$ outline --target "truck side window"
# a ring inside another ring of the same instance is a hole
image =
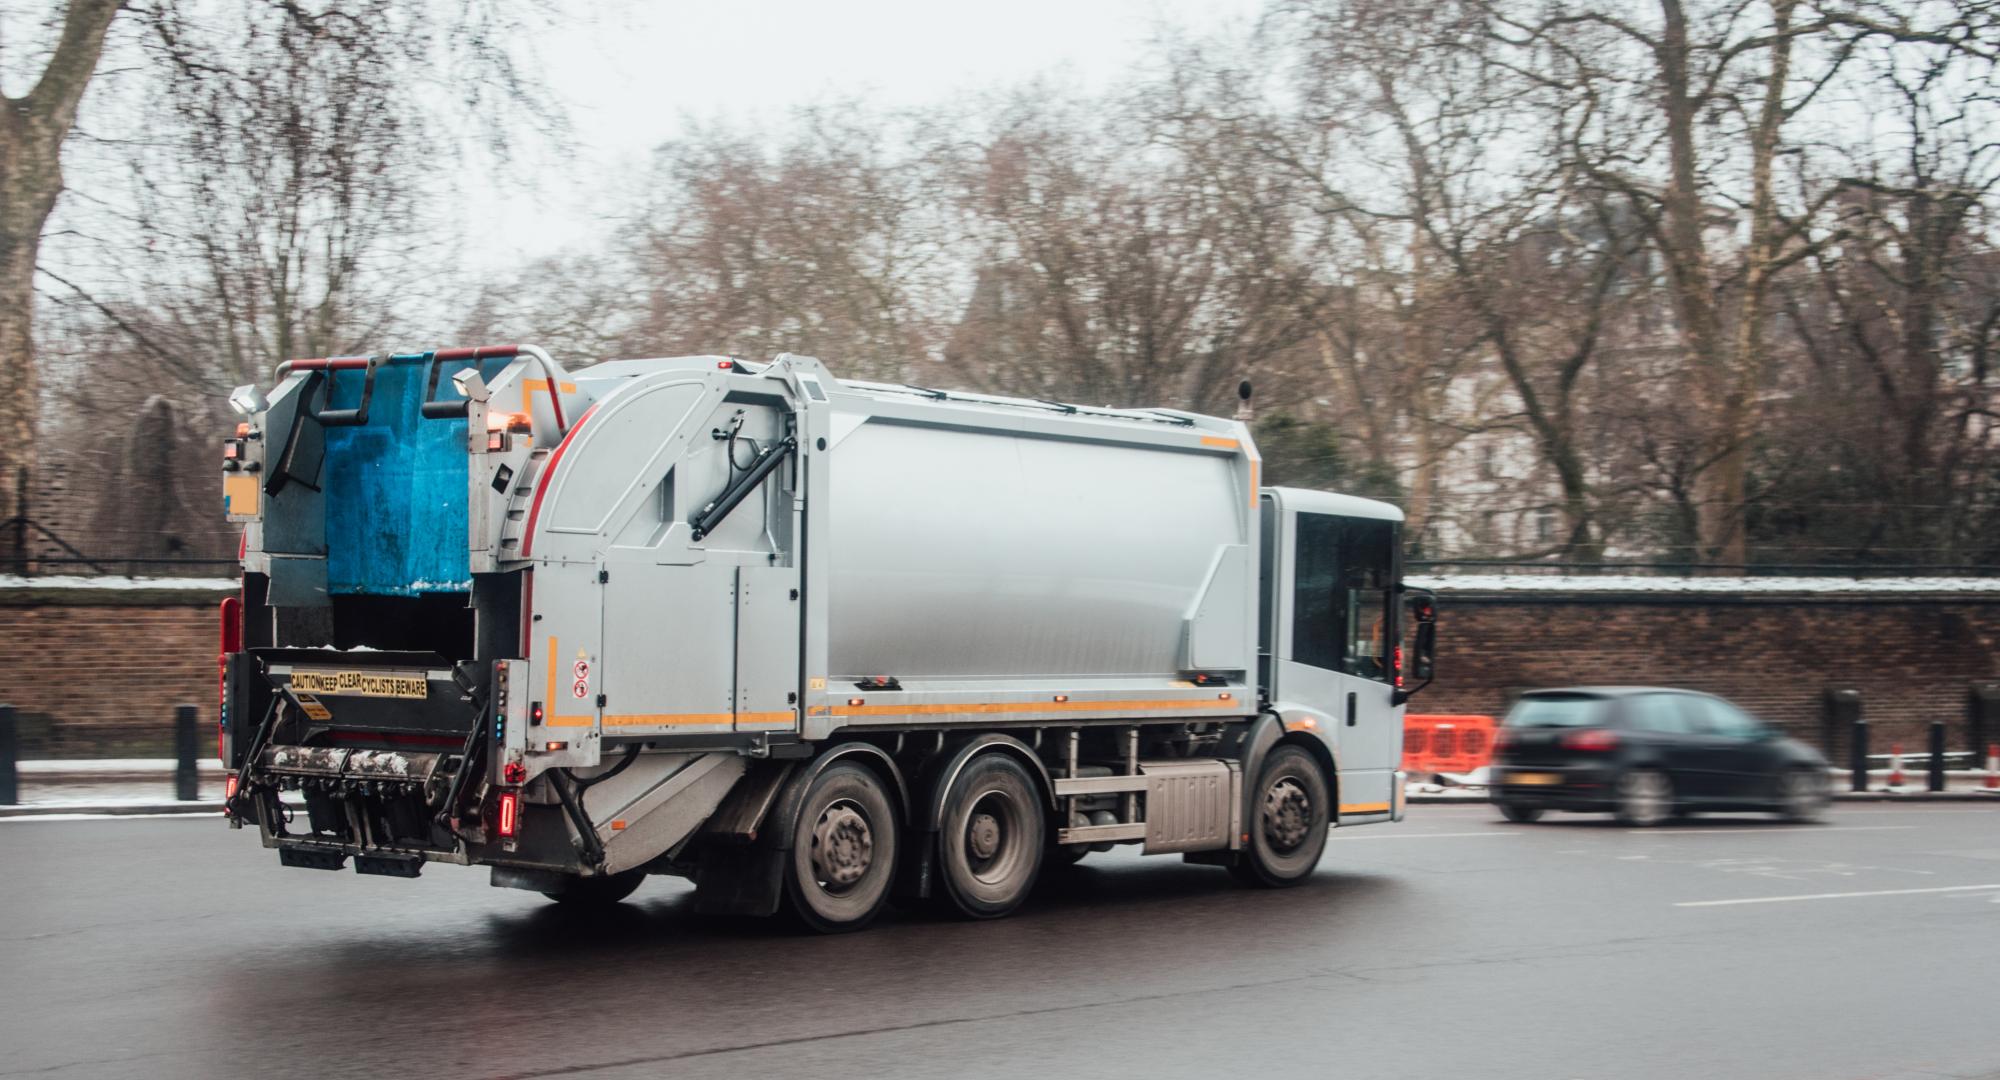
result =
[[[1345,642],[1343,672],[1384,682],[1390,678],[1390,652],[1396,637],[1392,586],[1395,535],[1393,525],[1387,521],[1349,520],[1342,521],[1340,548],[1342,555],[1342,598],[1345,610]]]
[[[1294,576],[1292,661],[1328,670],[1341,670],[1343,650],[1341,639],[1345,621],[1344,593],[1340,580],[1339,520],[1328,515],[1303,513],[1296,515],[1295,571]]]

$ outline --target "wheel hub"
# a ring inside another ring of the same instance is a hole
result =
[[[972,856],[981,860],[991,859],[999,851],[1001,844],[1001,833],[999,819],[993,814],[981,812],[972,815],[968,822],[967,847]]]
[[[1282,850],[1296,848],[1305,840],[1312,814],[1310,800],[1302,787],[1288,777],[1279,780],[1267,789],[1263,807],[1263,831],[1268,842],[1275,848]]]
[[[812,841],[812,859],[815,871],[821,880],[832,887],[849,887],[865,876],[872,862],[872,834],[866,818],[849,805],[834,805],[823,812],[814,827]]]

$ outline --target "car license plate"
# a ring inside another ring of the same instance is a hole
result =
[[[1508,783],[1516,785],[1556,785],[1561,783],[1562,778],[1559,774],[1536,772],[1515,772],[1508,775]]]

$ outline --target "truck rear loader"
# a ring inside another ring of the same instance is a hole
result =
[[[230,771],[226,813],[294,867],[413,877],[429,862],[490,866],[493,885],[540,891],[567,905],[618,902],[650,873],[692,878],[701,910],[766,915],[783,910],[826,932],[864,926],[893,895],[988,918],[1017,908],[1043,869],[1119,843],[1223,867],[1256,886],[1288,886],[1312,874],[1331,828],[1400,820],[1402,703],[1431,674],[1433,598],[1402,586],[1396,508],[1347,495],[1259,486],[1259,459],[1245,423],[1164,409],[1115,409],[835,379],[816,359],[784,354],[763,365],[716,356],[614,361],[569,371],[532,345],[287,361],[269,391],[245,385],[230,396],[242,420],[223,448],[225,512],[244,529],[242,595],[223,603],[220,755]]]

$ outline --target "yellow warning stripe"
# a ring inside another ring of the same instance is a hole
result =
[[[1361,814],[1389,812],[1391,808],[1389,802],[1369,803],[1340,804],[1339,812],[1343,814]]]
[[[1240,444],[1237,439],[1217,436],[1203,436],[1200,441],[1205,446],[1233,449],[1239,448]]]
[[[524,394],[524,404],[526,399],[526,394],[536,391],[546,391],[549,385],[548,379],[528,379],[521,383]],[[559,385],[561,393],[572,394],[576,392],[576,384],[569,382],[561,382]]]
[[[883,706],[833,706],[833,716],[935,716],[941,712],[973,712],[978,715],[993,712],[1099,712],[1105,710],[1124,712],[1138,708],[1239,708],[1233,697],[1222,700],[1147,700],[1143,702],[975,702],[971,704],[890,704]]]

